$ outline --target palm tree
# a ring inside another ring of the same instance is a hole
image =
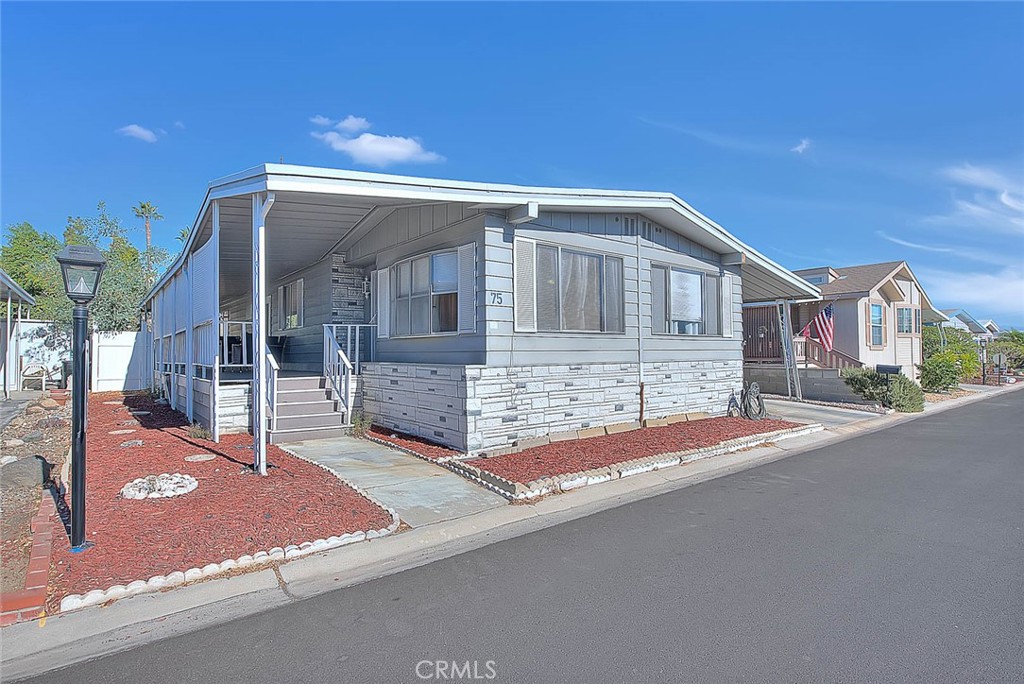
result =
[[[190,227],[186,226],[181,229],[176,237],[179,242],[185,243],[188,238],[190,231]]]
[[[158,208],[150,202],[140,201],[132,210],[136,217],[144,219],[145,226],[146,246],[146,260],[147,272],[152,271],[151,240],[151,221],[162,220],[163,216],[158,212]]]

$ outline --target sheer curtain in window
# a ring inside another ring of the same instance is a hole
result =
[[[602,306],[601,295],[601,257],[597,256],[562,250],[561,261],[562,320],[564,330],[600,331]]]

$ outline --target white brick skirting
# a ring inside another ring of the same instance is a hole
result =
[[[374,422],[386,428],[410,434],[471,454],[507,447],[521,441],[548,435],[639,420],[640,410],[638,364],[591,364],[502,367],[373,363],[364,365],[364,411]],[[742,360],[696,361],[645,363],[645,418],[658,418],[685,412],[704,412],[712,416],[725,413],[731,396],[742,388]]]

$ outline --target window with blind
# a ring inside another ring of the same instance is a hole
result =
[[[870,344],[873,346],[880,346],[884,345],[884,319],[883,306],[879,304],[870,304],[869,310],[870,322]]]
[[[719,276],[670,266],[652,265],[651,274],[652,302],[652,331],[657,334],[692,335],[731,335],[731,325],[732,307],[730,286],[723,288],[723,278]],[[723,316],[728,318],[723,325]]]
[[[624,332],[624,283],[623,260],[618,257],[537,243],[535,264],[536,330],[544,332]]]
[[[391,270],[393,298],[392,307],[391,336],[418,336],[458,332],[459,314],[459,259],[456,251],[452,250],[422,256],[396,264]]]
[[[909,307],[899,307],[897,310],[897,333],[902,334],[911,334],[914,332],[913,321],[913,309]]]

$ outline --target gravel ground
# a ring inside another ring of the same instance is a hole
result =
[[[4,464],[0,470],[0,510],[4,511],[0,519],[0,592],[23,590],[32,538],[29,523],[38,510],[43,478],[51,469],[56,473],[65,459],[70,445],[70,405],[46,409],[38,407],[38,402],[32,402],[9,423],[0,435]]]

